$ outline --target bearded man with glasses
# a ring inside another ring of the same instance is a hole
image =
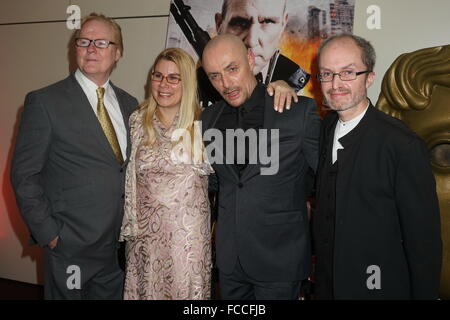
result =
[[[81,29],[77,31],[75,44],[78,70],[60,82],[28,94],[26,98],[12,164],[11,177],[20,211],[30,231],[32,243],[37,243],[44,248],[45,269],[45,299],[122,299],[123,274],[118,262],[118,238],[123,215],[125,170],[129,154],[128,119],[139,103],[136,99],[110,82],[109,76],[123,53],[121,27],[111,19],[102,15],[92,14],[83,19]]]
[[[439,209],[434,180],[426,147],[423,141],[400,121],[374,108],[367,96],[367,89],[374,81],[375,52],[369,41],[357,36],[344,34],[332,37],[323,42],[318,53],[319,71],[318,78],[328,106],[335,111],[324,119],[321,133],[319,167],[317,177],[316,200],[316,210],[313,216],[313,241],[316,258],[315,279],[315,298],[321,299],[438,299],[441,262],[441,243]]]

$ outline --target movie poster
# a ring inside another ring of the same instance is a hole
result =
[[[354,16],[354,0],[199,0],[172,0],[169,21],[166,43],[166,47],[179,47],[184,49],[192,55],[196,61],[201,53],[207,41],[218,34],[231,33],[240,37],[256,56],[254,72],[258,79],[266,84],[275,80],[285,80],[301,94],[314,98],[318,101],[322,101],[319,84],[316,78],[317,68],[315,61],[317,50],[322,40],[335,34],[344,33],[352,33]],[[208,81],[199,74],[199,85],[204,87],[208,85]],[[206,97],[209,102],[215,98]]]

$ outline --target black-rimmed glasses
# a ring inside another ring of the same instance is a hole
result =
[[[317,73],[317,77],[320,82],[329,82],[333,81],[334,77],[334,76],[338,75],[341,81],[348,81],[355,80],[359,75],[371,72],[370,70],[362,71],[358,72],[354,71],[346,70],[336,73],[326,71],[318,74]]]
[[[78,47],[89,47],[91,43],[94,43],[94,46],[97,48],[104,49],[108,47],[111,44],[115,45],[117,43],[108,40],[102,39],[95,39],[93,40],[85,38],[76,38],[76,40],[75,42]]]

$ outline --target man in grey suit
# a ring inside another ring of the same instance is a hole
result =
[[[113,85],[108,79],[123,51],[121,29],[113,20],[102,15],[92,14],[84,19],[75,41],[78,70],[67,78],[45,88],[29,93],[26,98],[13,159],[11,177],[20,211],[32,235],[32,240],[44,248],[45,266],[45,299],[122,299],[123,273],[119,266],[117,257],[118,237],[123,212],[124,176],[129,148],[128,131],[128,118],[137,105],[137,100],[121,89]]]
[[[320,129],[320,121],[314,100],[303,97],[289,110],[281,114],[273,109],[273,98],[268,95],[263,84],[257,81],[252,71],[255,60],[254,55],[239,38],[233,35],[221,35],[212,39],[204,50],[202,64],[212,84],[222,96],[223,100],[205,109],[202,115],[202,126],[205,131],[204,139],[218,180],[219,210],[216,234],[216,250],[222,299],[298,299],[302,280],[308,277],[311,264],[309,226],[306,207],[307,185],[307,175],[309,171],[315,171],[318,160],[318,144]],[[228,139],[233,131],[236,136],[247,135],[248,140]],[[269,163],[263,158],[264,150],[271,150]],[[219,140],[226,141],[221,149]],[[252,136],[257,139],[251,142]]]

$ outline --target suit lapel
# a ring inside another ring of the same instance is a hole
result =
[[[111,157],[112,160],[118,163],[116,159],[113,151],[95,114],[86,95],[73,74],[69,78],[68,96],[72,106],[74,119],[79,118],[81,119],[80,126],[83,132],[87,132],[97,140],[102,150],[104,151],[106,156]]]
[[[211,112],[211,117],[209,117],[206,121],[205,126],[206,130],[210,128],[216,128],[216,124],[218,120],[222,114],[224,109],[226,105],[226,101],[221,101],[217,107],[217,111],[215,112]],[[232,174],[235,179],[239,181],[239,176],[236,167],[232,164],[226,164],[225,154],[222,149],[221,154],[222,152],[222,156],[223,164],[222,167],[231,174]],[[224,136],[223,139],[223,143],[222,148],[226,148],[227,143],[226,142],[226,136]]]
[[[215,112],[211,112],[211,117],[208,118],[206,125],[205,123],[205,128],[207,129],[211,128],[215,128],[217,122],[220,116],[221,116],[226,105],[224,101],[221,101],[217,107],[217,111]]]
[[[270,130],[274,128],[275,121],[275,117],[277,113],[273,108],[273,99],[269,97],[267,93],[265,93],[264,106],[264,118],[263,129],[267,129],[267,139],[262,141],[267,143],[267,149],[268,153],[271,149]],[[259,156],[259,145],[254,149],[257,154],[258,164],[248,164],[243,173],[241,177],[243,181],[251,178],[259,174],[260,174],[261,166]],[[258,137],[258,141],[260,141],[259,136],[259,132],[257,132]]]

